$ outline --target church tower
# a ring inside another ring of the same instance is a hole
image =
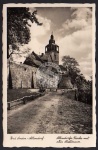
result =
[[[45,55],[47,56],[48,60],[48,62],[52,62],[57,64],[58,66],[59,64],[59,46],[55,44],[55,42],[53,34],[51,34],[50,38],[49,43],[46,47],[45,45]]]

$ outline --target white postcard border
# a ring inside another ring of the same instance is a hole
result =
[[[3,146],[6,147],[96,147],[96,95],[95,90],[96,92],[95,81],[95,59],[95,34],[96,30],[95,23],[95,4],[87,4],[89,3],[83,4],[41,4],[22,4],[18,3],[20,4],[4,4],[3,7],[3,13],[2,11],[3,19],[3,52],[2,50],[3,54]],[[20,7],[60,7],[92,7],[93,11],[93,15],[92,19],[93,21],[92,36],[93,40],[92,45],[93,49],[92,52],[93,60],[92,58],[93,64],[93,86],[93,120],[93,133],[91,134],[7,134],[7,58],[6,48],[7,49],[7,11],[7,7],[17,7],[15,6]],[[65,137],[67,138],[71,137],[74,138],[75,136],[79,138],[80,137],[82,137],[82,141],[80,138],[81,143],[57,143],[57,137],[59,136]],[[13,139],[12,141],[12,137],[17,139],[15,140]],[[84,138],[88,138],[89,139],[84,139]],[[19,139],[22,138],[24,139]],[[40,139],[35,139],[38,138]]]

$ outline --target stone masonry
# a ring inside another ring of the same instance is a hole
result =
[[[12,89],[19,88],[37,88],[36,83],[36,79],[35,75],[36,77],[36,72],[37,68],[33,67],[23,64],[18,64],[13,62],[9,62],[11,63],[9,64],[7,70],[8,68],[8,73],[7,77],[8,81],[7,79],[8,83],[8,88],[14,88]]]

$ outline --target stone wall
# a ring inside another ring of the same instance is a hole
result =
[[[72,89],[73,87],[72,82],[71,84],[71,80],[69,76],[65,74],[66,75],[62,75],[61,78],[61,80],[59,84],[59,88],[64,89]]]
[[[7,76],[8,88],[18,89],[19,88],[38,88],[36,77],[36,73],[37,69],[36,67],[32,67],[24,64],[19,64],[14,62],[10,62],[10,64],[8,61],[7,67],[8,71],[7,69]],[[68,89],[73,88],[73,84],[72,86],[71,81],[69,77],[65,75],[63,75],[59,84],[59,88],[64,89]],[[52,88],[48,85],[47,89],[48,88]],[[47,82],[48,84],[48,79],[47,78]]]
[[[8,69],[7,67],[8,71],[7,79],[8,83],[8,88],[14,88],[12,89],[19,88],[37,88],[36,83],[36,76],[35,78],[37,68],[33,67],[23,64],[18,64],[13,62],[9,62],[11,63],[8,63]]]

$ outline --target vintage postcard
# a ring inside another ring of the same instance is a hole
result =
[[[25,4],[16,4],[4,4],[3,7],[3,46],[2,50],[3,54],[3,146],[6,147],[96,147],[96,110],[95,77],[95,38],[96,27],[95,16],[95,4],[70,4],[66,3],[58,4]]]

